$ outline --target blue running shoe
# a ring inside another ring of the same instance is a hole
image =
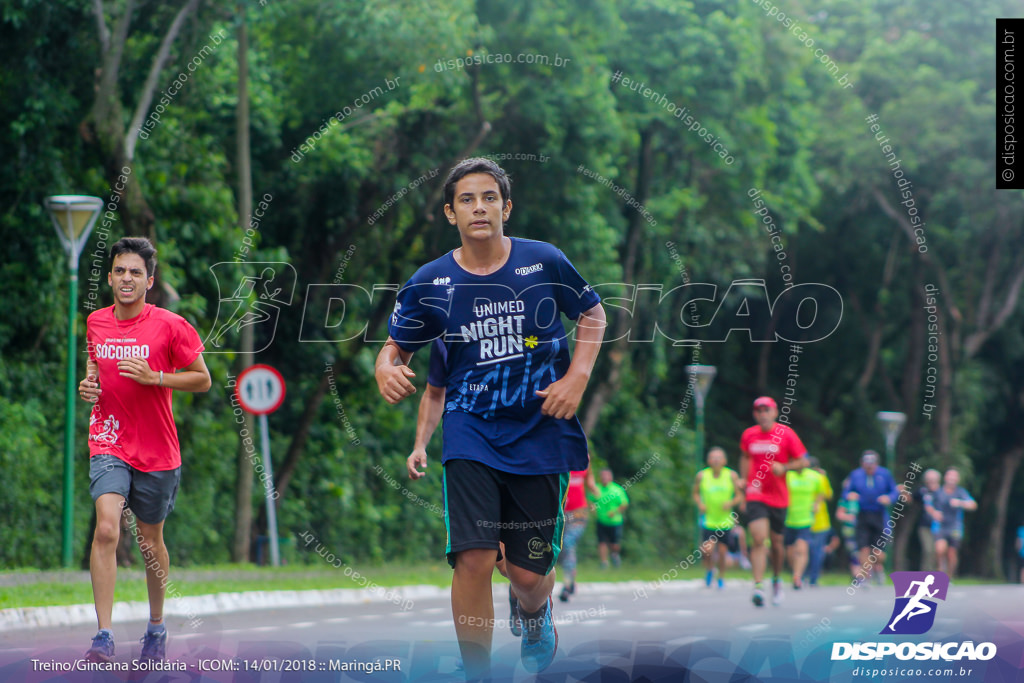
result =
[[[533,619],[523,619],[523,634],[521,644],[521,657],[525,669],[532,673],[537,673],[547,668],[553,660],[557,649],[558,637],[552,616],[552,603],[550,595],[541,615]]]
[[[109,662],[113,660],[115,651],[114,642],[112,635],[109,631],[104,630],[100,630],[93,639],[91,648],[84,654],[84,659],[91,662]]]
[[[522,626],[519,614],[518,603],[518,599],[515,597],[510,584],[509,589],[509,598],[510,610],[509,625],[511,633],[515,637],[521,637],[522,633]]]
[[[706,587],[710,588],[712,586],[713,576],[713,571],[706,571],[705,580]]]
[[[166,660],[166,651],[167,631],[164,629],[156,633],[148,631],[145,634],[140,640],[142,644],[142,650],[140,656],[140,661],[162,661]]]
[[[756,583],[753,594],[752,599],[753,604],[757,607],[761,607],[764,606],[765,598],[762,583]]]

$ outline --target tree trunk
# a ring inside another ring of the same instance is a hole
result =
[[[601,373],[602,379],[591,390],[581,422],[585,433],[590,434],[596,426],[603,408],[620,384],[622,366],[630,341],[627,334],[630,318],[625,310],[617,307],[609,325],[610,337],[614,339],[608,352],[606,370]],[[643,216],[637,208],[625,207],[628,225],[621,258],[623,277],[626,284],[636,286],[636,266],[643,230]],[[653,129],[649,127],[641,131],[641,141],[638,157],[637,178],[634,199],[642,206],[649,191],[652,160]]]
[[[1003,561],[1004,535],[1007,519],[1009,498],[1016,473],[1024,459],[1024,445],[1019,444],[999,455],[996,465],[991,468],[984,490],[978,497],[979,509],[975,514],[979,520],[992,520],[984,522],[988,534],[979,542],[970,544],[971,552],[962,554],[963,559],[974,558],[974,563],[965,563],[964,570],[987,577],[1006,579],[1003,572]]]
[[[236,109],[236,158],[238,190],[238,211],[239,225],[242,235],[250,225],[252,206],[252,187],[249,130],[248,64],[247,57],[248,46],[245,7],[239,3],[238,44],[237,60],[238,72],[238,101]],[[231,560],[237,563],[250,561],[253,517],[252,502],[254,466],[247,450],[243,445],[243,438],[240,432],[236,463],[235,526]],[[254,344],[253,325],[246,325],[241,329],[239,373],[252,365]],[[245,427],[252,444],[257,441],[254,415],[245,412]]]

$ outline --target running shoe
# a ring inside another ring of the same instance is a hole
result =
[[[723,590],[725,586],[724,585],[724,581],[722,578],[718,578],[717,581],[717,587],[719,590]]]
[[[91,662],[109,662],[113,660],[115,651],[114,642],[112,635],[109,631],[101,630],[94,636],[91,648],[84,654],[84,659]]]
[[[509,625],[511,633],[515,637],[521,637],[522,633],[522,626],[519,615],[518,601],[513,592],[511,585],[509,587],[509,600],[510,610]]]
[[[568,587],[564,586],[563,587],[559,595],[559,600],[564,603],[568,603],[571,592]]]
[[[713,572],[709,570],[706,572],[705,579],[706,588],[710,588],[712,585],[713,576]]]
[[[552,616],[552,601],[549,597],[540,616],[530,619],[523,619],[523,634],[521,644],[521,655],[524,668],[531,673],[537,673],[547,668],[553,660],[557,649],[558,637]]]
[[[773,581],[772,589],[773,587],[772,604],[777,606],[781,604],[784,598],[784,594],[782,588],[782,582],[777,579]]]
[[[140,661],[162,661],[166,660],[166,651],[167,631],[164,629],[156,633],[148,631],[145,634],[140,640],[142,644],[142,650],[140,656]]]
[[[760,607],[764,606],[765,598],[763,588],[761,583],[756,583],[752,597],[752,601],[755,606]]]

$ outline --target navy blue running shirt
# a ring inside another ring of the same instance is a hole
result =
[[[550,474],[585,469],[588,462],[586,439],[577,418],[556,419],[540,413],[544,399],[534,394],[564,376],[570,364],[570,339],[560,317],[562,313],[573,322],[601,300],[560,250],[545,242],[511,238],[511,251],[507,261],[497,272],[484,276],[469,273],[456,263],[452,252],[420,268],[400,291],[389,324],[389,334],[403,351],[415,351],[440,338],[445,347],[446,387],[442,463],[455,458],[475,460],[499,470],[519,474]],[[431,383],[441,385],[437,368],[432,366]]]

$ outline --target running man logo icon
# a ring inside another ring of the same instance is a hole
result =
[[[218,315],[205,342],[206,353],[233,353],[238,351],[241,331],[247,327],[252,327],[254,334],[254,352],[262,351],[269,347],[275,337],[278,320],[282,308],[291,304],[297,279],[295,268],[285,262],[220,262],[211,266],[219,291]]]
[[[900,634],[909,635],[926,633],[934,624],[937,604],[933,599],[945,601],[950,581],[948,575],[942,572],[923,572],[904,571],[890,573],[896,596],[894,608],[885,628],[879,634]]]

